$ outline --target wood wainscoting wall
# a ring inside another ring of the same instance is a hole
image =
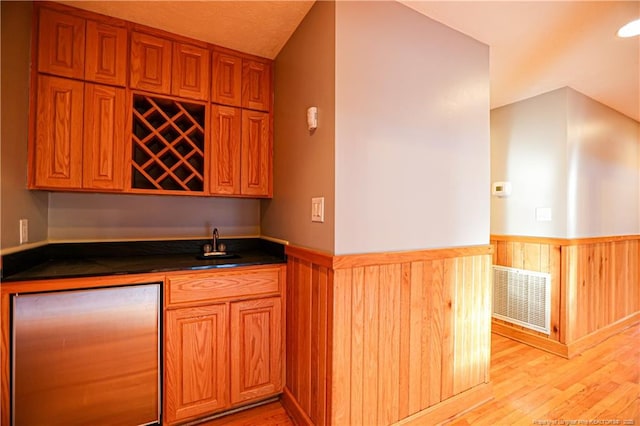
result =
[[[547,336],[501,320],[493,319],[492,326],[493,331],[565,357],[570,358],[640,320],[640,236],[622,236],[579,239],[564,239],[491,235],[491,243],[494,247],[493,264],[550,273],[551,277],[551,334]]]
[[[393,253],[335,256],[290,246],[286,250],[288,256],[287,315],[287,372],[283,403],[299,424],[329,425],[422,424],[442,421],[491,398],[489,382],[491,291],[491,246]]]

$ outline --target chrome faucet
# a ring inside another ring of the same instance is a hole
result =
[[[216,228],[214,228],[212,236],[212,250],[213,252],[217,252],[218,250],[218,242],[219,236],[218,229]]]

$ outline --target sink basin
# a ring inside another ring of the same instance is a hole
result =
[[[205,260],[226,259],[230,259],[239,258],[240,256],[236,254],[227,252],[223,252],[217,251],[219,252],[208,252],[198,255],[197,258],[201,260]]]

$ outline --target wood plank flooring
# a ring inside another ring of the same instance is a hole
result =
[[[293,422],[287,414],[280,402],[276,401],[251,409],[226,416],[213,420],[198,424],[198,426],[288,426],[294,426]]]
[[[448,423],[452,426],[477,425],[494,425],[571,424],[569,420],[578,421],[572,424],[603,424],[640,425],[640,386],[639,382],[640,368],[640,325],[635,325],[614,336],[570,361],[492,333],[492,350],[490,376],[493,384],[494,400]]]
[[[445,424],[453,426],[478,425],[506,425],[601,424],[640,425],[640,325],[635,325],[571,360],[567,360],[492,333],[491,364],[491,377],[495,399]],[[293,424],[280,404],[277,402],[202,424],[206,426],[289,426]]]

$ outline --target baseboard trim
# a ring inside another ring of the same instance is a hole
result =
[[[569,358],[569,351],[567,345],[536,334],[530,333],[524,330],[512,327],[492,320],[491,329],[492,332],[497,334],[528,345],[565,358]]]
[[[295,398],[287,387],[285,387],[281,396],[281,402],[285,410],[293,420],[297,426],[312,426],[314,425],[312,421],[307,414],[299,404]]]
[[[640,322],[640,312],[636,312],[624,318],[591,333],[569,344],[565,344],[504,324],[492,321],[492,332],[565,358],[570,359],[581,354],[586,350],[621,332],[625,329]]]
[[[461,416],[493,399],[492,387],[490,383],[483,383],[443,401],[435,405],[403,419],[398,422],[393,424],[394,426],[415,425],[438,425]],[[461,407],[466,407],[462,412]]]
[[[640,322],[640,311],[639,311],[595,331],[583,337],[578,339],[574,342],[568,344],[568,357],[569,359],[581,354],[586,350],[619,333],[625,329],[639,322]]]

